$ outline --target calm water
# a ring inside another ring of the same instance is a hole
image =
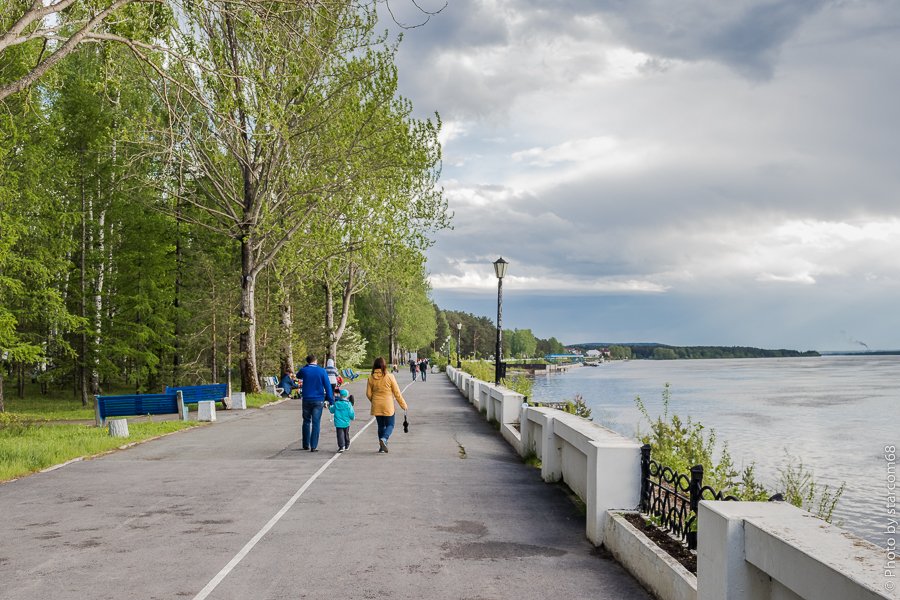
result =
[[[900,445],[900,356],[870,357],[836,356],[832,357],[722,360],[620,361],[576,369],[568,373],[535,376],[534,400],[552,401],[580,394],[594,411],[595,423],[608,415],[617,431],[630,436],[641,416],[633,401],[639,394],[653,417],[662,411],[661,392],[668,381],[671,387],[670,412],[714,428],[720,442],[726,440],[736,467],[756,461],[758,479],[772,487],[787,453],[801,457],[805,466],[812,468],[818,481],[836,487],[845,481],[848,485],[835,513],[835,523],[842,517],[846,529],[884,547],[886,464],[883,454],[884,445]]]

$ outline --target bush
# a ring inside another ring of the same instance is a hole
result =
[[[568,413],[574,414],[591,421],[593,420],[591,416],[592,411],[585,403],[582,395],[574,395],[573,400],[564,399],[566,406],[564,410]]]
[[[693,422],[689,416],[685,423],[675,414],[669,415],[670,390],[668,381],[662,394],[664,410],[655,420],[651,418],[639,396],[635,400],[637,407],[650,424],[651,431],[644,435],[638,428],[637,437],[641,442],[652,446],[652,457],[656,462],[687,475],[692,465],[702,465],[704,469],[704,485],[709,485],[725,495],[732,495],[744,501],[766,501],[775,494],[755,479],[755,462],[739,471],[734,469],[727,442],[723,442],[718,461],[715,455],[716,431],[711,428],[707,430],[702,424]],[[834,492],[829,491],[829,485],[822,486],[815,481],[813,472],[804,468],[802,460],[789,454],[785,450],[787,465],[778,471],[780,475],[776,488],[792,505],[805,509],[830,523],[837,504],[846,488],[844,483]]]

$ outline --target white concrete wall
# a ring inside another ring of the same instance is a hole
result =
[[[851,600],[871,600],[897,597],[897,590],[888,591],[884,585],[895,580],[884,576],[886,553],[876,546],[820,519],[805,511],[785,503],[702,501],[698,516],[698,600]]]
[[[609,513],[603,539],[603,545],[641,584],[661,600],[697,600],[697,578],[656,544],[628,522],[621,513]]]
[[[639,505],[640,477],[640,444],[578,416],[548,408],[527,407],[522,409],[521,434],[523,449],[533,447],[542,462],[542,476],[545,481],[565,481],[585,502],[587,510],[587,537],[597,545],[601,544],[609,510],[633,510]]]

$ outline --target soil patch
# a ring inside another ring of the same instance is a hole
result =
[[[653,525],[648,525],[644,518],[640,514],[634,513],[627,513],[623,515],[627,521],[643,533],[667,553],[674,558],[691,573],[697,575],[697,559],[696,555],[683,546],[681,542],[670,537],[667,532]]]

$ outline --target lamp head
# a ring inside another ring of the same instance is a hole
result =
[[[495,274],[498,279],[501,279],[505,276],[507,267],[509,263],[501,257],[493,263],[495,271]]]
[[[462,325],[461,322],[457,322],[456,326],[458,330],[461,330]]]

